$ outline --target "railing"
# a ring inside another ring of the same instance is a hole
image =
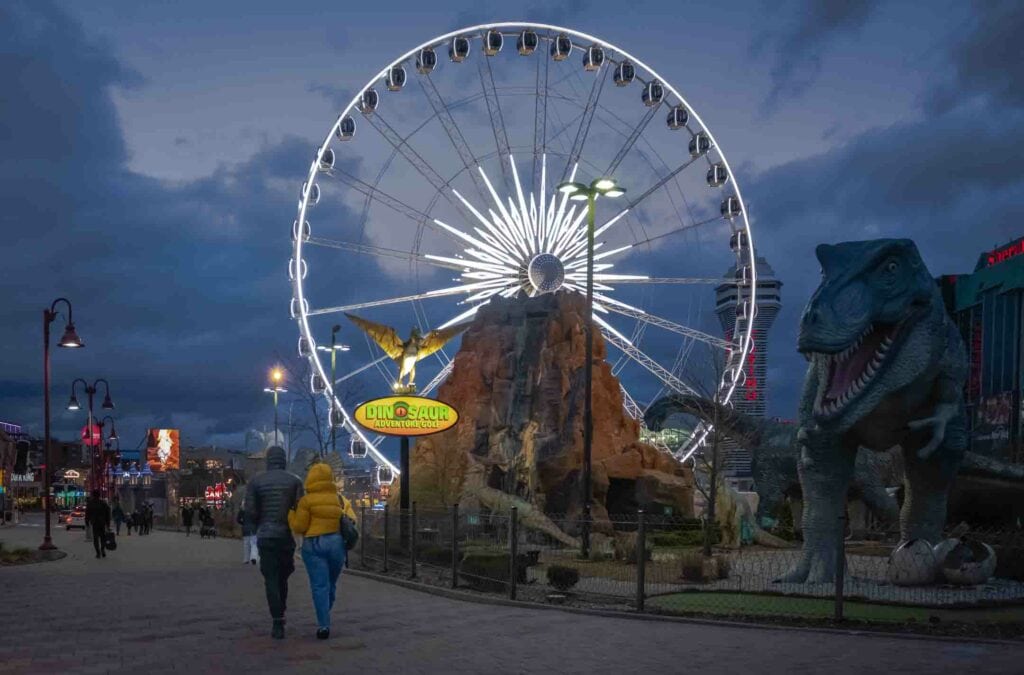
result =
[[[360,512],[361,540],[352,557],[351,567],[416,579],[424,584],[495,594],[526,601],[608,607],[637,611],[740,617],[795,617],[826,620],[862,619],[869,621],[931,621],[936,614],[956,620],[956,613],[964,608],[1024,604],[1024,532],[1017,530],[981,530],[968,532],[963,541],[988,543],[996,551],[999,564],[995,578],[976,585],[955,584],[946,578],[930,547],[920,544],[890,559],[899,541],[898,532],[875,530],[847,539],[845,520],[837,522],[837,548],[822,557],[834,563],[834,576],[800,582],[779,581],[801,561],[801,544],[793,531],[774,530],[773,535],[793,542],[789,549],[754,545],[729,548],[718,544],[724,534],[693,519],[646,515],[642,511],[593,525],[591,558],[580,557],[578,518],[552,517],[545,521],[515,512],[470,512],[458,508],[423,508],[413,504],[406,541],[399,540],[401,514],[396,510]],[[916,586],[900,583],[928,578],[932,580]],[[712,538],[710,555],[705,554],[704,539]],[[812,576],[826,577],[813,567]]]

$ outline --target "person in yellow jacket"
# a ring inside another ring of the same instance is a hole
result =
[[[291,531],[304,537],[301,553],[308,575],[318,623],[317,639],[328,639],[330,631],[330,613],[335,601],[337,581],[346,561],[346,548],[340,532],[340,520],[343,513],[355,521],[355,514],[348,500],[338,493],[330,466],[324,463],[318,463],[311,466],[305,480],[305,494],[298,503],[297,507],[287,515]]]

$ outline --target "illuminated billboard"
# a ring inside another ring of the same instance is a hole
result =
[[[180,432],[176,429],[149,429],[147,435],[147,461],[150,469],[154,472],[180,469],[180,448],[179,444]]]

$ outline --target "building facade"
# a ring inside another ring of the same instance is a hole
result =
[[[744,266],[732,266],[725,275],[725,281],[716,288],[716,313],[723,328],[726,340],[732,342],[734,329],[745,331],[749,321],[753,321],[752,332],[753,345],[745,360],[742,384],[733,395],[732,404],[737,411],[756,417],[764,417],[766,408],[766,385],[768,334],[781,308],[781,281],[776,278],[774,271],[763,257],[756,257],[757,292],[753,311],[743,311],[750,301],[750,285],[741,283],[748,272]],[[748,481],[751,475],[751,453],[749,449],[740,447],[731,440],[726,440],[725,475],[730,476],[744,488],[743,482]]]
[[[1006,462],[1023,463],[1021,407],[1023,334],[1024,306],[1024,237],[980,254],[972,274],[942,276],[938,280],[947,309],[960,331],[967,351],[969,370],[964,399],[968,410],[971,450]]]

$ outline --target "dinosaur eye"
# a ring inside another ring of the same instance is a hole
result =
[[[898,263],[894,260],[890,260],[885,266],[885,271],[891,274],[896,272],[899,267]]]

